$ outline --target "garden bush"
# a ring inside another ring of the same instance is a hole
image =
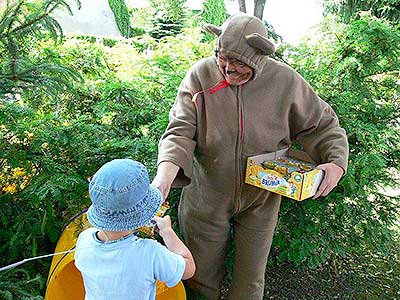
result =
[[[400,42],[400,33],[387,22],[367,16],[348,25],[339,24],[333,20],[325,25],[321,38],[292,49],[287,59],[334,109],[347,133],[350,146],[349,168],[346,175],[330,195],[317,201],[307,201],[300,203],[284,202],[274,246],[279,250],[279,258],[299,263],[307,262],[317,267],[321,263],[356,253],[371,251],[387,255],[387,247],[396,237],[392,235],[399,231],[394,230],[399,217],[399,198],[385,195],[379,187],[396,186],[391,170],[399,168],[400,157],[399,106],[399,50],[397,46]]]
[[[205,55],[208,48],[192,38],[201,39],[200,31],[192,31],[179,37],[165,39],[155,50],[154,57],[151,61],[141,52],[122,42],[111,48],[79,39],[71,39],[57,47],[45,41],[32,54],[70,69],[74,69],[83,80],[73,82],[70,94],[60,95],[56,98],[43,94],[38,98],[30,90],[22,91],[18,100],[3,99],[0,104],[0,118],[2,126],[0,145],[3,150],[0,157],[2,170],[1,184],[3,188],[0,197],[2,205],[0,212],[2,223],[2,253],[10,253],[1,259],[2,265],[24,257],[52,252],[62,226],[67,220],[90,203],[87,195],[88,179],[104,162],[117,157],[130,157],[141,161],[149,167],[150,173],[154,176],[158,140],[166,125],[169,109],[174,100],[177,88],[189,65]]]
[[[202,36],[199,29],[187,28],[180,35],[164,37],[160,42],[147,35],[115,43],[111,48],[93,40],[72,37],[62,40],[56,24],[50,18],[45,22],[47,11],[54,4],[62,5],[63,1],[45,1],[41,4],[22,1],[0,20],[0,163],[0,266],[31,256],[52,253],[63,223],[90,203],[87,193],[89,178],[104,163],[114,158],[129,157],[142,161],[154,177],[158,141],[168,122],[168,114],[180,83],[189,67],[203,57],[212,55],[213,42],[201,42]],[[350,163],[346,176],[328,197],[299,203],[286,198],[282,203],[280,218],[272,248],[267,274],[280,280],[275,285],[285,283],[285,276],[293,278],[293,286],[277,291],[271,286],[265,292],[270,299],[301,299],[301,295],[308,295],[308,299],[333,299],[345,295],[337,288],[328,289],[330,284],[342,287],[349,299],[391,299],[398,295],[399,261],[398,252],[399,200],[382,192],[388,186],[394,186],[393,172],[399,169],[400,148],[399,119],[399,48],[400,40],[398,28],[383,21],[367,15],[346,25],[328,19],[318,39],[307,41],[297,47],[279,50],[283,59],[292,65],[338,113],[341,124],[347,131],[350,145]],[[0,281],[10,284],[0,286],[0,295],[16,297],[22,292],[35,296],[40,292],[15,284],[17,278],[34,281],[36,289],[44,288],[36,274],[46,275],[50,262],[40,261],[28,264],[17,272],[3,273]],[[11,11],[35,20],[43,16],[28,26],[31,30],[10,33],[25,22],[21,17],[18,22],[7,17]],[[169,198],[173,207],[171,214],[175,221],[179,191],[173,190]],[[153,56],[146,56],[144,52],[148,45],[155,47]],[[299,288],[305,278],[310,278],[308,290]],[[324,285],[317,285],[315,278],[326,280]],[[233,266],[228,260],[228,271]],[[384,276],[385,271],[394,276]]]

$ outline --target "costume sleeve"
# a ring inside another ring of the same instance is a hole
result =
[[[339,126],[339,121],[336,114],[329,104],[320,99],[310,86],[305,81],[301,76],[296,73],[294,81],[294,87],[292,96],[294,100],[290,109],[290,123],[291,139],[299,141],[305,150],[311,157],[315,161],[319,163],[334,163],[342,168],[346,172],[348,164],[348,153],[349,151],[347,138],[345,130]]]
[[[182,256],[176,254],[167,249],[166,247],[160,244],[156,243],[154,261],[154,274],[155,278],[165,283],[168,287],[172,287],[178,284],[182,277],[184,273],[186,264]]]
[[[192,173],[193,152],[196,146],[195,136],[197,127],[197,122],[196,109],[195,105],[192,101],[193,94],[192,93],[193,88],[191,88],[195,81],[194,75],[189,70],[188,74],[182,82],[179,88],[175,102],[169,113],[169,123],[165,132],[162,136],[159,145],[158,164],[164,161],[169,161],[180,167],[180,169],[173,183],[173,187],[182,187],[189,184]]]

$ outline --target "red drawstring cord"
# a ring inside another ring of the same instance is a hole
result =
[[[205,90],[199,91],[194,94],[193,93],[192,102],[196,103],[197,96],[201,93],[207,92],[211,92],[209,93],[212,94],[221,89],[229,86],[229,83],[225,80],[221,80],[221,81],[212,87]]]
[[[210,94],[212,94],[219,90],[228,86],[229,86],[229,84],[226,80],[222,80],[219,84],[218,86],[214,87],[208,89],[207,91],[210,91]]]

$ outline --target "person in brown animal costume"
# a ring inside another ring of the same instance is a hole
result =
[[[274,51],[274,46],[267,38],[267,32],[262,21],[255,17],[240,13],[229,17],[221,27],[207,24],[206,29],[217,36],[215,56],[202,59],[190,69],[181,84],[174,104],[170,111],[169,125],[160,140],[157,173],[153,183],[166,198],[171,187],[184,187],[179,205],[179,219],[181,232],[196,261],[197,271],[189,286],[204,295],[210,300],[218,300],[221,295],[221,287],[224,276],[224,261],[228,242],[232,231],[235,248],[233,275],[228,300],[261,300],[263,296],[265,267],[278,217],[281,196],[244,183],[244,177],[247,157],[290,147],[293,141],[298,141],[324,172],[325,176],[314,198],[325,196],[335,187],[347,168],[348,154],[348,144],[345,132],[340,126],[336,114],[328,104],[319,98],[303,78],[290,67],[269,57]]]

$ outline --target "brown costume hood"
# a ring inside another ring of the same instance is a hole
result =
[[[275,52],[275,46],[267,39],[267,31],[262,21],[256,17],[247,15],[243,13],[238,13],[230,17],[219,27],[211,24],[207,24],[204,26],[205,30],[217,36],[216,46],[215,50],[220,52],[229,57],[237,59],[245,63],[254,69],[255,74],[254,79],[258,76],[268,59],[268,56]]]

